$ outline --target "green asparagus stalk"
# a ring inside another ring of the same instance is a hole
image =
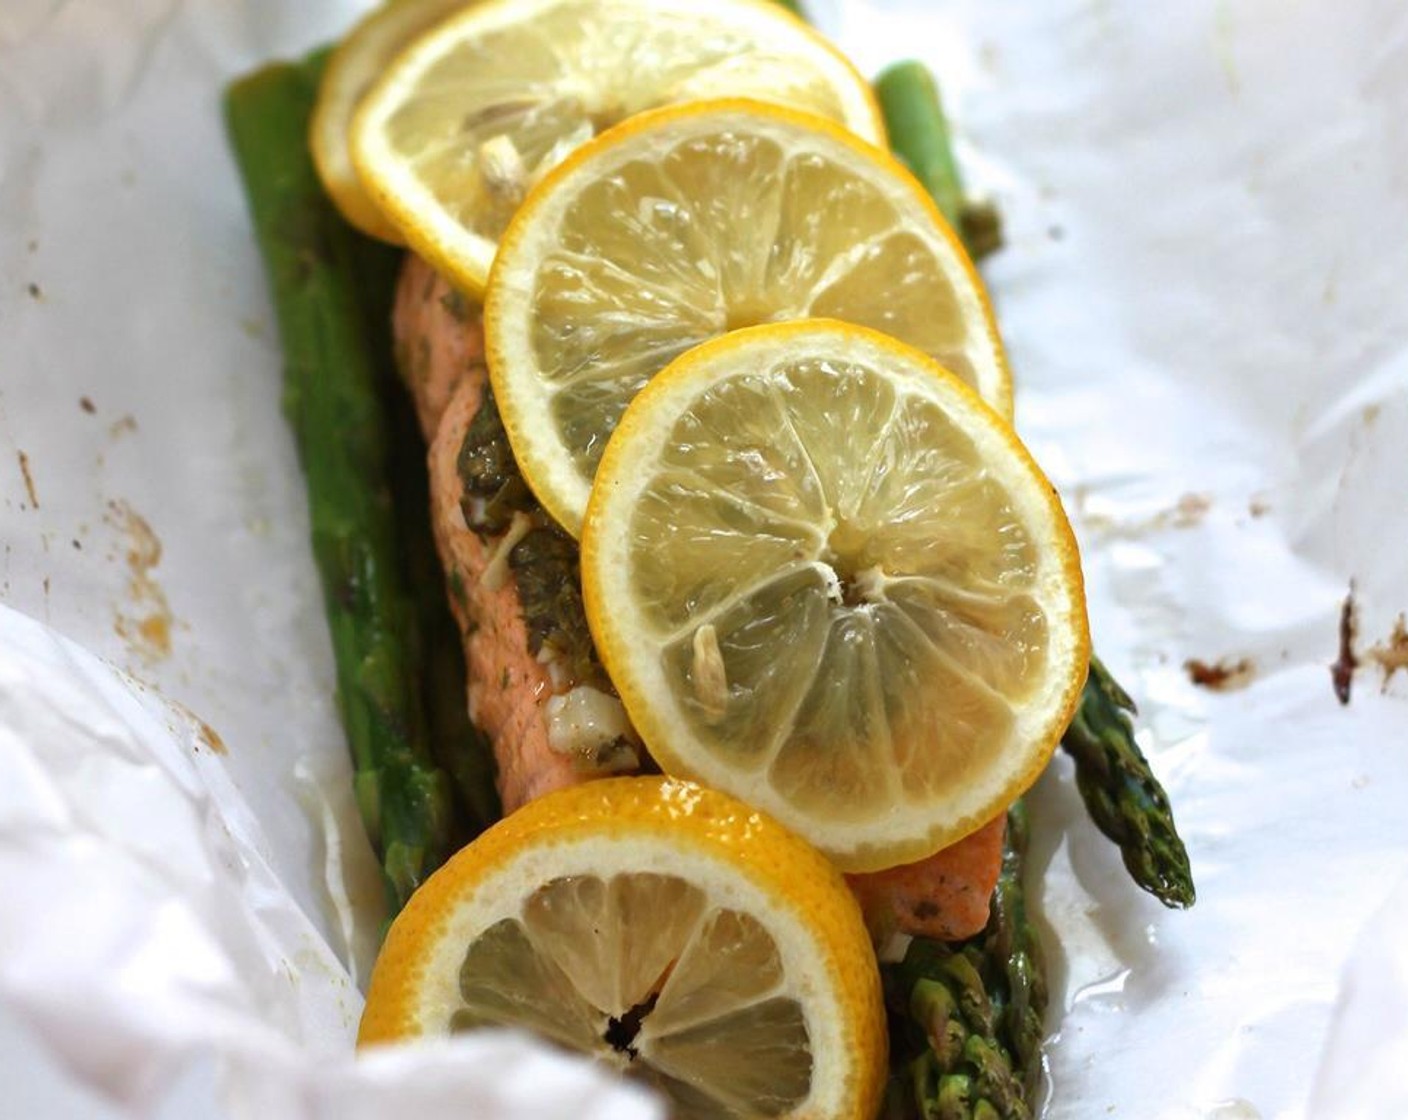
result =
[[[1134,740],[1130,716],[1134,709],[1128,697],[1097,659],[1093,659],[1078,715],[1062,742],[1076,762],[1078,787],[1096,825],[1120,846],[1125,863],[1137,884],[1174,908],[1192,905],[1195,895],[1187,853],[1176,831],[1168,799]],[[901,62],[885,70],[875,83],[893,148],[914,171],[976,258],[1000,245],[1000,229],[992,207],[977,208],[967,201],[935,82],[926,68],[917,62]]]
[[[1027,1120],[1040,1085],[1042,1029],[1048,993],[1035,932],[1027,920],[1022,875],[1029,830],[1025,808],[1020,801],[1009,810],[1002,868],[985,931],[957,945],[915,938],[900,965],[884,968],[891,1022],[892,1072],[886,1103],[886,1120]],[[927,69],[917,62],[903,62],[886,69],[875,83],[893,150],[914,172],[976,260],[1001,246],[1000,222],[995,207],[967,199],[935,82]]]
[[[416,606],[422,658],[427,727],[434,757],[452,781],[463,842],[468,842],[503,815],[495,784],[495,764],[491,744],[469,719],[466,692],[466,665],[460,633],[447,604],[445,574],[437,553],[432,533],[425,443],[404,385],[395,374],[388,377],[386,406],[393,427],[391,477],[399,539],[403,546],[407,584]],[[389,323],[390,293],[371,312],[381,321]],[[387,370],[393,360],[384,353]]]
[[[355,238],[323,195],[304,139],[323,56],[315,56],[300,66],[272,65],[236,83],[226,94],[226,116],[274,299],[285,356],[285,402],[306,474],[314,553],[321,577],[336,666],[339,706],[354,761],[357,800],[369,834],[380,855],[389,906],[394,913],[452,848],[452,814],[448,780],[430,756],[421,699],[415,611],[402,579],[387,471],[387,432],[377,392],[375,363],[369,351]]]
[[[1196,898],[1187,851],[1177,832],[1168,798],[1134,739],[1131,717],[1135,711],[1134,703],[1097,658],[1092,658],[1089,674],[1076,717],[1062,739],[1062,747],[1075,760],[1077,785],[1091,817],[1099,829],[1119,846],[1126,867],[1137,884],[1170,907],[1190,907]]]
[[[801,3],[797,0],[774,0],[775,3],[800,17],[805,18],[805,13]]]
[[[1024,806],[1019,802],[1009,810],[1002,868],[986,930],[967,941],[951,944],[920,938],[911,943],[902,962],[883,967],[892,1042],[892,1077],[887,1098],[886,1120],[1024,1120],[1030,1116],[1040,1083],[1040,1052],[1047,991],[1035,934],[1027,919],[1022,878],[1029,831]]]
[[[1044,965],[1036,932],[1027,915],[1024,876],[1030,829],[1025,803],[1020,800],[1008,809],[1002,867],[992,901],[988,925],[981,937],[981,955],[997,1015],[998,1034],[1008,1052],[1028,1105],[1035,1101],[1041,1078],[1041,1048],[1048,995]]]
[[[874,88],[879,99],[893,152],[908,166],[932,196],[947,221],[958,231],[973,259],[979,259],[1001,247],[1002,239],[999,213],[991,203],[970,200],[965,192],[962,177],[952,146],[952,137],[933,76],[922,63],[906,60],[888,67],[876,80]]]
[[[395,292],[405,258],[405,251],[348,229],[354,245],[368,351],[373,355],[381,408],[388,426],[390,482],[404,582],[415,605],[427,732],[434,759],[451,778],[456,804],[456,847],[468,842],[503,815],[495,783],[495,764],[491,745],[469,719],[466,691],[466,665],[460,633],[447,604],[445,574],[438,555],[431,526],[427,449],[409,393],[397,367],[391,323]]]

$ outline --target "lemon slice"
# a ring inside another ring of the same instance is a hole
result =
[[[816,321],[756,327],[701,346],[676,361],[635,398],[606,450],[594,487],[583,539],[582,572],[588,621],[604,663],[638,732],[663,770],[729,791],[769,813],[824,851],[845,871],[874,871],[924,858],[987,823],[1037,778],[1074,709],[1088,664],[1089,642],[1077,545],[1056,494],[1007,423],[928,357],[876,332],[842,323]]]
[[[815,850],[744,803],[688,783],[650,777],[601,780],[547,795],[523,807],[483,834],[432,876],[393,923],[374,969],[358,1039],[364,1045],[495,1025],[524,1028],[647,1080],[664,1090],[678,1118],[705,1120],[737,1116],[869,1119],[875,1115],[885,1072],[887,1044],[877,965],[857,906],[837,871]]]
[[[672,359],[702,341],[743,326],[819,315],[877,328],[934,355],[1003,412],[1010,412],[1011,386],[991,308],[971,261],[921,185],[891,157],[818,118],[760,103],[734,100],[673,107],[637,117],[578,151],[528,198],[503,241],[486,307],[486,345],[494,389],[518,462],[541,503],[570,533],[579,534],[592,478],[607,438],[632,396]]]
[[[311,153],[323,186],[343,217],[367,235],[396,244],[405,244],[397,227],[383,215],[359,181],[349,152],[349,132],[354,112],[395,55],[429,27],[467,6],[472,0],[398,0],[370,12],[346,35],[329,58],[321,80],[310,124],[309,141]]]
[[[396,59],[353,120],[352,155],[364,185],[411,245],[456,284],[476,295],[483,291],[499,237],[527,189],[540,175],[598,132],[642,110],[663,104],[739,93],[816,111],[877,142],[885,136],[879,108],[867,83],[841,54],[799,20],[768,0],[494,0],[485,0],[420,38]]]

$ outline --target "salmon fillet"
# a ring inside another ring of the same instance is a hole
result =
[[[469,716],[494,746],[499,794],[506,814],[541,795],[594,777],[638,768],[639,754],[617,741],[618,733],[630,729],[618,700],[599,682],[569,668],[530,628],[513,559],[525,536],[561,532],[544,527],[542,514],[517,511],[502,532],[475,531],[466,521],[467,496],[460,458],[471,426],[485,406],[488,384],[478,308],[465,311],[454,301],[452,289],[418,258],[410,257],[398,288],[393,325],[401,367],[429,441],[430,509],[434,535],[449,587],[451,608],[459,627],[466,656]]]
[[[921,861],[874,873],[846,875],[847,881],[860,904],[873,937],[880,942],[893,932],[947,941],[960,940],[980,932],[988,922],[990,901],[1000,873],[1006,814],[1003,814],[967,837]]]
[[[398,284],[393,313],[393,327],[399,370],[412,395],[422,432],[428,444],[434,439],[441,418],[459,386],[468,379],[483,382],[487,376],[481,308],[458,293],[420,257],[409,253]]]
[[[486,402],[488,379],[480,309],[468,303],[422,260],[410,254],[400,280],[393,318],[398,358],[428,440],[432,515],[436,540],[449,583],[451,604],[465,644],[470,717],[493,743],[504,812],[510,812],[537,796],[607,773],[633,769],[634,757],[591,758],[553,746],[553,706],[562,707],[581,681],[553,673],[553,665],[534,652],[517,574],[504,558],[515,529],[495,535],[474,530],[465,519],[466,487],[460,461],[467,434]],[[1001,866],[1005,814],[958,843],[924,860],[881,872],[847,877],[877,941],[895,932],[954,941],[978,933],[987,923],[990,900]]]
[[[506,814],[535,797],[579,782],[572,758],[549,747],[547,721],[542,707],[557,691],[547,667],[531,653],[515,579],[509,577],[493,586],[484,578],[494,558],[494,544],[467,528],[461,508],[462,487],[456,463],[466,432],[482,401],[485,374],[464,377],[443,411],[429,454],[432,517],[437,547],[452,587],[451,606],[462,633],[468,670],[467,689],[470,719],[491,739],[497,764],[499,791]]]

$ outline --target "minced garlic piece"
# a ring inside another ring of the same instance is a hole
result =
[[[485,589],[492,593],[499,591],[506,584],[510,570],[509,563],[511,550],[533,529],[534,521],[528,514],[516,510],[506,532],[492,546],[492,550],[481,580]]]
[[[565,693],[552,696],[545,705],[548,727],[548,743],[553,750],[571,756],[581,769],[597,772],[616,772],[636,769],[640,763],[637,753],[628,740],[634,733],[620,700],[591,686],[579,685]]]
[[[726,671],[714,624],[704,624],[695,631],[692,645],[693,657],[691,676],[695,696],[710,722],[719,722],[727,712],[729,693]]]
[[[499,134],[480,145],[478,153],[478,167],[486,188],[494,198],[515,206],[525,195],[529,182],[529,172],[511,137],[506,134]]]

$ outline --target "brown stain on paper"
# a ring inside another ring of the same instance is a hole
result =
[[[1089,495],[1085,488],[1079,486],[1074,493],[1074,504],[1079,518],[1092,529],[1123,538],[1134,539],[1172,529],[1177,530],[1195,529],[1202,525],[1214,505],[1212,494],[1185,491],[1172,506],[1161,510],[1148,517],[1124,521],[1105,514],[1087,512],[1086,505]]]
[[[224,755],[228,753],[227,748],[219,734],[206,722],[197,718],[196,720],[200,741],[215,754]]]
[[[1169,511],[1167,523],[1178,529],[1191,528],[1200,525],[1212,507],[1212,499],[1210,495],[1199,493],[1185,493],[1179,499],[1172,511]]]
[[[1408,622],[1405,618],[1405,614],[1399,613],[1387,642],[1376,644],[1368,653],[1368,658],[1376,663],[1383,673],[1382,690],[1386,691],[1391,680],[1400,669],[1408,672]]]
[[[1357,627],[1357,613],[1354,584],[1350,588],[1341,608],[1338,631],[1339,643],[1337,660],[1330,666],[1334,693],[1342,706],[1349,705],[1351,698],[1354,673],[1360,664],[1354,650]]]
[[[19,466],[31,508],[38,509],[39,503],[31,469],[29,456],[22,449],[17,452]]]
[[[129,571],[127,608],[116,611],[114,630],[147,665],[153,664],[170,656],[172,615],[164,591],[152,576],[152,571],[160,565],[162,545],[146,520],[124,501],[109,502],[107,521],[127,537],[125,558]]]
[[[1396,674],[1401,670],[1408,674],[1408,614],[1400,612],[1387,639],[1377,643],[1361,656],[1355,648],[1358,631],[1358,616],[1354,584],[1350,590],[1342,606],[1339,623],[1339,656],[1330,667],[1335,693],[1341,704],[1346,705],[1350,702],[1354,673],[1365,663],[1374,663],[1382,673],[1381,692],[1386,692]]]
[[[228,749],[222,738],[214,728],[185,705],[179,702],[168,698],[167,703],[193,725],[197,742],[193,748],[198,754],[203,747],[212,753],[223,756],[228,754]]]
[[[1229,692],[1244,688],[1252,682],[1255,674],[1255,665],[1251,659],[1245,658],[1232,661],[1229,657],[1210,663],[1197,659],[1190,659],[1183,664],[1193,685],[1219,692]]]

